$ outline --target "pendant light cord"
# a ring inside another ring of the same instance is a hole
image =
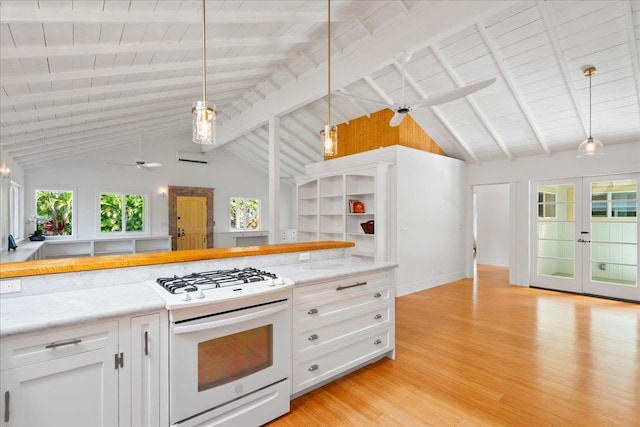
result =
[[[331,126],[331,0],[328,0],[328,45],[327,49],[328,53],[328,120],[327,124]]]
[[[591,122],[592,110],[592,90],[591,81],[593,72],[589,72],[589,95],[590,105],[589,124],[589,138],[593,137],[592,136],[592,132],[591,128],[592,126]]]
[[[203,19],[202,28],[202,43],[203,49],[202,47],[203,63],[202,67],[203,73],[203,82],[202,86],[203,96],[203,101],[206,105],[206,76],[207,78],[206,71],[206,8],[205,4],[206,0],[202,0],[202,15]]]

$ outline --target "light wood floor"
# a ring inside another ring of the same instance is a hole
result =
[[[509,286],[507,269],[479,265],[479,281],[464,280],[398,298],[396,302],[396,360],[384,359],[292,401],[290,413],[270,423],[268,427],[305,426],[576,426],[640,426],[640,305],[556,292]]]

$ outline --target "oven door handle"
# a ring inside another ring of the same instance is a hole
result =
[[[285,302],[276,306],[265,309],[244,315],[235,316],[231,318],[223,319],[189,325],[185,325],[173,326],[173,333],[176,334],[188,333],[225,326],[237,324],[273,314],[287,309],[289,303]]]

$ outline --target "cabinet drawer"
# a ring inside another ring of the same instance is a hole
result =
[[[43,333],[12,338],[3,339],[0,354],[2,370],[23,366],[98,349],[114,346],[118,347],[118,321],[93,324],[78,327],[53,329]]]
[[[387,304],[368,311],[351,318],[347,321],[339,321],[319,327],[306,330],[294,331],[293,338],[293,350],[294,358],[308,354],[309,352],[317,350],[330,345],[338,344],[354,337],[389,324],[391,313],[391,307]]]
[[[387,328],[366,335],[338,349],[328,347],[325,351],[317,355],[312,355],[293,360],[293,378],[292,392],[296,393],[340,374],[390,350],[390,332]]]
[[[320,283],[313,285],[301,286],[293,288],[293,304],[302,304],[327,300],[328,301],[334,301],[369,292],[373,288],[388,285],[390,286],[392,282],[392,273],[389,271],[383,271],[378,273],[364,274]]]
[[[293,306],[293,330],[307,330],[338,321],[344,321],[376,307],[381,307],[393,301],[389,286],[383,286],[376,288],[368,288],[358,294],[349,298],[344,297],[337,300],[331,299],[327,299],[316,302],[308,302],[305,304]]]

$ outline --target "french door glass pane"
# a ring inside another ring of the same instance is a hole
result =
[[[637,282],[637,179],[625,180],[592,182],[591,187],[591,281],[602,282],[624,286],[635,286]]]
[[[537,237],[538,241],[537,258],[537,271],[539,275],[573,278],[575,274],[575,211],[575,189],[574,184],[561,184],[557,185],[537,185],[538,200]]]

